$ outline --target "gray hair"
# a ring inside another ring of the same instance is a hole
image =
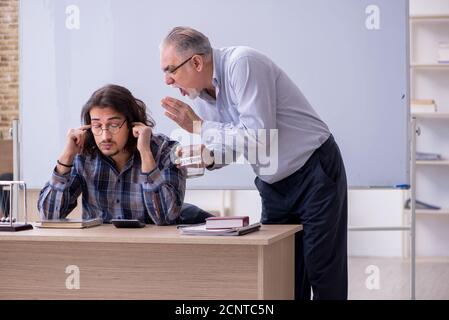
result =
[[[206,57],[210,57],[212,53],[212,48],[209,39],[205,35],[198,31],[192,28],[188,27],[183,27],[179,26],[172,29],[162,42],[162,45],[170,45],[174,46],[175,50],[182,56],[186,56],[189,54],[202,54],[206,56]]]

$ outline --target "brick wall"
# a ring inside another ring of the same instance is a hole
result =
[[[12,120],[18,118],[19,114],[19,60],[18,41],[19,29],[18,22],[19,0],[0,0],[0,136],[9,137],[8,132]]]

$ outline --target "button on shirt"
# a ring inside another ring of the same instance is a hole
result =
[[[299,89],[287,75],[267,57],[254,49],[247,47],[228,47],[230,48],[213,49],[213,85],[216,91],[216,98],[212,97],[204,90],[194,102],[194,110],[203,119],[202,134],[203,143],[213,150],[215,159],[221,159],[211,169],[216,169],[229,163],[225,160],[231,152],[235,158],[242,152],[250,162],[255,173],[264,181],[268,183],[274,183],[290,175],[302,167],[315,150],[321,146],[330,135],[329,129],[314,110]],[[258,146],[262,145],[271,150],[271,168],[264,168],[263,161],[251,161],[247,156],[248,149],[245,140],[250,141],[255,141]],[[257,129],[275,129],[271,138],[267,137],[261,145],[262,134],[257,134]],[[277,139],[277,151],[274,145]]]
[[[50,180],[40,192],[38,207],[42,219],[53,219],[64,218],[77,206],[77,199],[82,192],[83,219],[101,217],[105,223],[113,219],[137,219],[145,223],[153,223],[159,225],[174,224],[179,216],[185,193],[185,170],[180,170],[172,163],[170,155],[176,146],[175,142],[162,135],[153,135],[151,141],[151,148],[157,167],[149,173],[142,173],[140,155],[137,150],[131,157],[121,172],[118,172],[112,159],[99,153],[93,157],[81,155],[76,155],[71,172],[60,176],[55,170]]]

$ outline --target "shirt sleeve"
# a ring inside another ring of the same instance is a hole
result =
[[[229,163],[229,159],[236,158],[243,153],[248,161],[252,164],[260,164],[255,156],[257,152],[269,150],[273,137],[277,137],[276,124],[276,85],[277,75],[268,62],[261,61],[255,57],[241,57],[233,63],[230,72],[229,89],[233,91],[236,99],[236,107],[239,114],[239,120],[237,124],[203,120],[202,131],[202,141],[208,148],[214,151],[215,163],[211,169],[220,168]]]
[[[68,174],[61,175],[56,172],[56,167],[54,170],[51,179],[48,181],[40,192],[38,203],[38,209],[41,219],[59,219],[67,217],[72,210],[77,206],[77,200],[82,191],[81,184],[81,179],[74,166]]]
[[[181,212],[181,208],[184,200],[186,181],[185,171],[177,168],[175,164],[171,161],[170,154],[171,147],[166,146],[161,152],[160,160],[157,161],[158,165],[154,170],[149,173],[141,173],[140,176],[145,204],[150,217],[156,225],[165,225],[176,224],[178,218]]]

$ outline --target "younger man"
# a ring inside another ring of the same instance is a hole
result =
[[[50,180],[41,191],[38,203],[38,209],[43,219],[52,219],[65,218],[76,206],[78,197],[82,192],[83,218],[102,218],[105,223],[118,218],[129,219],[138,219],[143,222],[166,225],[178,223],[185,193],[185,172],[177,168],[171,160],[171,152],[177,143],[164,136],[151,134],[155,123],[146,113],[146,105],[140,100],[135,98],[127,88],[115,85],[108,85],[94,92],[81,111],[81,115],[84,125],[79,128],[69,130],[65,147],[59,158]]]

